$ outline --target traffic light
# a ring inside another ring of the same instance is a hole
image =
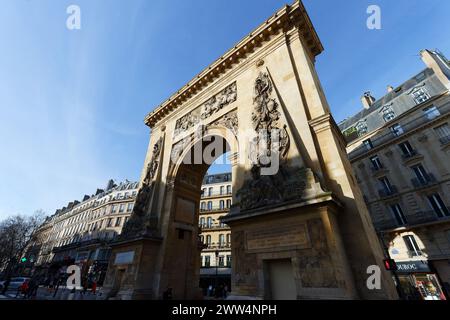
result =
[[[26,257],[22,257],[20,261],[23,263],[27,262],[27,258]]]
[[[395,260],[391,259],[385,259],[383,260],[386,270],[391,271],[397,271],[398,269]]]

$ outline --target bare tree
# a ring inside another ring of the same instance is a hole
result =
[[[42,210],[38,210],[33,215],[29,216],[16,215],[8,218],[0,223],[0,270],[4,271],[7,278],[11,277],[11,274],[15,272],[19,263],[19,261],[23,256],[27,247],[32,239],[32,235],[44,220],[45,214]]]

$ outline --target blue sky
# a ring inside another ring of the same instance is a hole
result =
[[[286,3],[285,0],[231,0],[227,1],[205,0],[70,0],[3,0],[0,15],[0,112],[1,116],[0,199],[0,219],[15,213],[29,214],[40,208],[51,214],[58,208],[104,185],[109,178],[134,180],[139,178],[147,146],[149,130],[143,123],[144,116]],[[377,98],[383,95],[388,84],[396,86],[425,67],[417,55],[422,48],[438,48],[450,57],[449,29],[450,0],[371,0],[304,0],[305,4],[326,50],[317,60],[317,69],[336,120],[341,120],[360,109],[359,96],[370,89]],[[366,29],[366,8],[372,3],[382,8],[382,30]],[[76,3],[81,9],[81,30],[71,31],[66,28],[66,7]]]

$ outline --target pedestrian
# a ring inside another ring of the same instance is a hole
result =
[[[223,298],[226,299],[227,298],[228,290],[228,286],[225,284],[223,292]]]
[[[24,299],[25,297],[26,299],[29,288],[29,280],[27,279],[19,286],[16,294],[16,298],[21,294],[22,294]]]
[[[97,283],[94,279],[92,282],[92,292],[95,296],[96,292],[97,286]]]
[[[28,299],[29,299],[36,296],[39,286],[39,278],[35,277],[33,277],[30,281],[27,295]]]
[[[11,276],[8,276],[4,284],[2,285],[4,286],[2,291],[2,295],[5,295],[9,287],[11,278],[9,277]]]

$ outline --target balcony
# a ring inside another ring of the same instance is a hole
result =
[[[386,187],[385,189],[381,189],[378,191],[380,198],[385,198],[393,196],[397,194],[398,194],[398,190],[396,186],[391,185],[388,190]]]
[[[215,230],[226,229],[230,229],[230,227],[228,225],[224,224],[213,224],[209,225],[207,224],[201,225],[200,223],[199,227],[200,227],[202,231],[205,230]]]
[[[200,213],[212,212],[216,212],[225,211],[225,212],[230,210],[230,208],[225,206],[226,207],[215,206],[211,206],[213,207],[205,208],[200,208]]]
[[[231,243],[213,243],[207,244],[206,242],[206,246],[205,250],[230,250],[231,248]]]
[[[414,187],[417,188],[422,188],[430,186],[435,184],[438,183],[436,179],[433,174],[428,173],[425,177],[418,179],[420,178],[415,178],[411,179],[411,181]]]
[[[423,224],[445,222],[450,222],[450,216],[445,216],[439,217],[435,211],[424,211],[412,214],[408,214],[406,217],[407,223],[404,225],[399,224],[395,219],[391,217],[387,217],[382,220],[374,222],[375,228],[381,231],[386,230],[390,230],[402,227],[411,228],[423,225]],[[450,212],[450,207],[448,207],[446,211]]]
[[[417,156],[421,156],[420,155],[417,151],[417,150],[414,149],[412,150],[411,151],[407,153],[403,153],[402,156],[403,161],[408,160]]]
[[[439,140],[442,145],[446,145],[450,143],[450,136],[445,136],[447,137],[440,138]]]
[[[206,192],[206,193],[201,195],[202,200],[204,198],[221,197],[230,197],[232,196],[232,192],[210,192],[212,193]]]

